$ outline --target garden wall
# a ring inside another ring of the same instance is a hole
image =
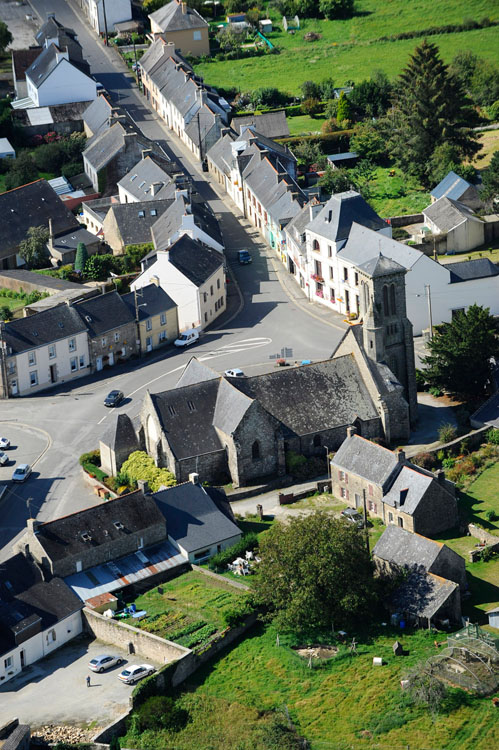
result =
[[[406,455],[413,458],[418,453],[422,452],[432,454],[441,450],[448,451],[452,453],[459,453],[461,443],[466,440],[468,449],[473,450],[477,449],[484,441],[486,434],[490,429],[490,425],[487,425],[479,429],[460,436],[452,441],[444,444],[439,444],[435,447],[426,449],[424,451],[416,450],[413,451],[409,445],[406,449]]]
[[[424,221],[423,214],[419,213],[420,214],[404,215],[387,218],[386,221],[394,228],[399,227],[403,227],[415,223],[419,223]]]

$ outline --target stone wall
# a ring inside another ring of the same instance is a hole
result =
[[[460,445],[465,439],[469,449],[472,450],[478,449],[485,439],[486,434],[491,427],[488,425],[476,430],[475,430],[460,436],[454,440],[444,444],[438,444],[433,448],[425,449],[423,453],[435,453],[441,450],[457,454],[460,453]],[[419,449],[412,449],[408,445],[406,452],[407,457],[412,456],[412,457],[421,452]]]

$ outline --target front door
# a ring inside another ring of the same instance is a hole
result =
[[[13,396],[17,395],[18,393],[18,387],[17,380],[12,380],[11,383],[11,392]]]
[[[96,369],[97,371],[101,371],[103,368],[103,361],[102,357],[97,357],[96,360]]]
[[[148,336],[146,340],[146,348],[147,352],[153,351],[152,350],[152,337]]]
[[[51,383],[53,383],[57,382],[57,366],[54,364],[50,366],[50,375]]]
[[[24,668],[26,665],[26,660],[25,651],[24,649],[20,651],[20,661],[21,669],[25,669]]]
[[[108,363],[110,366],[114,365],[114,353],[110,351]]]
[[[361,498],[359,494],[357,493],[355,493],[355,508],[359,508],[361,505]]]

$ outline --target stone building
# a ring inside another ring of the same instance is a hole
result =
[[[362,512],[364,493],[366,500],[366,509],[370,515],[382,519],[385,524],[393,524],[412,532],[432,535],[454,527],[458,521],[458,515],[454,484],[446,479],[443,472],[432,473],[413,464],[406,460],[405,453],[401,450],[395,453],[354,434],[354,428],[348,428],[347,437],[331,462],[332,493]]]
[[[397,526],[389,525],[373,549],[373,559],[379,576],[390,578],[405,571],[405,579],[387,603],[389,610],[398,613],[401,618],[427,626],[432,619],[447,620],[461,623],[461,597],[467,588],[465,562],[461,556],[443,544],[410,532]]]

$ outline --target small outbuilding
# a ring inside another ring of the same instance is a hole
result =
[[[343,152],[336,154],[328,155],[327,158],[329,164],[335,169],[347,167],[352,167],[356,165],[358,161],[358,154],[355,152]]]
[[[16,151],[12,146],[7,138],[0,138],[0,158],[16,158]]]
[[[259,21],[259,29],[262,34],[266,34],[271,33],[273,29],[272,26],[272,20],[270,19],[263,19]]]
[[[497,607],[491,610],[490,610],[486,613],[488,617],[488,622],[489,626],[499,629],[499,607]]]

